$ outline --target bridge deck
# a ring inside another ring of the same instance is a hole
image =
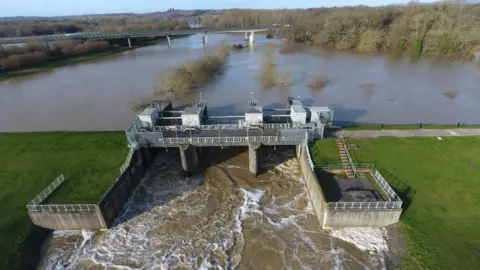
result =
[[[69,40],[83,40],[106,39],[134,38],[147,37],[158,37],[167,36],[188,35],[208,32],[212,33],[231,32],[265,31],[266,30],[281,28],[286,26],[272,25],[267,25],[265,26],[246,27],[234,28],[197,28],[174,30],[152,30],[138,31],[116,32],[92,32],[68,34],[47,35],[41,36],[16,37],[2,38],[0,40],[0,44],[4,44],[21,43],[32,40],[36,40],[46,42],[50,41]]]
[[[259,143],[269,145],[294,145],[303,143],[307,137],[307,131],[301,129],[297,130],[222,130],[204,130],[194,133],[177,131],[149,132],[135,132],[128,137],[139,143],[140,146],[159,147],[175,147],[181,145],[189,144],[197,146],[225,146],[229,145],[233,146],[246,145],[250,143]]]

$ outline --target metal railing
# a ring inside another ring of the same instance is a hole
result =
[[[399,197],[391,187],[386,181],[380,173],[381,172],[376,171],[373,175],[378,184],[386,191],[389,196],[390,200],[395,201],[401,201]]]
[[[345,143],[343,133],[342,131],[340,138],[346,153],[348,159],[354,174],[355,175],[357,174],[356,169],[354,165],[353,161],[350,155],[349,150],[346,144]]]
[[[399,196],[396,194],[380,173],[377,171],[373,175],[375,180],[384,190],[388,194],[389,198],[389,201],[369,202],[329,202],[326,208],[333,209],[400,209],[403,203]],[[367,168],[373,168],[373,164],[361,164]]]
[[[67,212],[90,211],[97,211],[96,205],[92,204],[52,204],[42,205],[41,203],[57,189],[65,180],[64,176],[60,175],[49,185],[30,201],[26,206],[29,211],[40,212]]]
[[[401,208],[402,204],[402,201],[384,201],[380,202],[381,201],[377,202],[329,202],[327,206],[328,209],[397,209]]]
[[[49,205],[27,205],[27,209],[30,211],[37,212],[79,212],[92,211],[96,211],[97,209],[95,204],[53,204]]]
[[[41,203],[57,189],[65,180],[64,176],[60,175],[50,184],[44,189],[27,204],[28,205],[37,205]]]
[[[125,161],[120,168],[120,173],[123,174],[126,170],[130,164],[131,160],[136,149],[135,149],[132,147],[130,147],[130,149],[128,153],[127,157]]]
[[[247,137],[241,136],[235,137],[187,137],[165,138],[160,138],[158,143],[167,145],[171,144],[175,145],[180,144],[220,144],[241,143],[255,142],[264,143],[272,143],[279,142],[279,138],[276,136],[251,136]]]
[[[242,123],[241,125],[237,124],[220,124],[216,123],[214,124],[210,124],[197,126],[193,126],[190,128],[195,128],[199,130],[247,130],[249,127],[247,123]],[[291,129],[300,129],[304,127],[309,127],[306,125],[301,124],[285,123],[264,123],[260,126],[265,130]],[[174,130],[180,131],[184,129],[189,127],[188,126],[178,125],[170,125],[166,126],[156,126],[144,128],[147,130],[152,131],[176,131]]]
[[[315,169],[326,170],[324,171],[333,170],[344,169],[344,165],[342,164],[328,164],[326,165],[315,165]],[[375,164],[371,163],[353,163],[356,169],[373,169],[375,166]]]

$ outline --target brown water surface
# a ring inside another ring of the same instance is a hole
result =
[[[56,232],[45,248],[45,254],[39,269],[253,269],[385,269],[384,258],[387,254],[361,251],[353,245],[331,237],[326,231],[321,230],[306,190],[293,149],[263,149],[261,153],[261,163],[265,172],[255,179],[248,171],[248,153],[242,148],[218,149],[207,150],[202,154],[213,157],[205,172],[189,177],[183,176],[178,159],[172,157],[172,153],[165,153],[158,156],[140,186],[135,192],[113,228],[106,233],[78,232]]]
[[[277,65],[281,73],[288,73],[292,82],[291,87],[263,90],[257,78],[263,52],[270,41],[257,34],[255,45],[243,50],[232,52],[228,66],[224,74],[202,91],[211,113],[243,113],[249,92],[253,91],[263,105],[282,106],[287,96],[300,96],[307,105],[334,105],[336,121],[356,121],[382,123],[478,123],[477,116],[480,112],[480,73],[473,62],[442,62],[427,60],[413,62],[407,59],[397,59],[376,55],[361,55],[304,47],[291,54],[276,54]],[[90,130],[123,129],[133,122],[134,114],[131,108],[133,103],[151,96],[159,74],[163,71],[205,54],[201,36],[195,35],[187,38],[174,40],[171,49],[163,44],[138,49],[90,62],[55,69],[48,72],[15,78],[0,82],[0,131],[69,130]],[[209,48],[221,42],[240,43],[243,37],[226,35],[210,35]],[[325,76],[329,82],[323,90],[312,90],[306,85],[318,75]],[[446,92],[457,92],[454,100],[444,96]],[[362,87],[366,85],[375,85],[375,87]]]

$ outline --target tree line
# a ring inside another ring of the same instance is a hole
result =
[[[30,19],[0,22],[0,37],[18,37],[44,35],[85,32],[115,32],[143,30],[174,29],[186,29],[190,28],[189,23],[181,19],[176,19],[158,18],[150,16],[116,16],[112,17],[106,17],[62,20],[56,19]]]
[[[140,16],[141,17],[125,16],[115,16],[113,17],[102,17],[93,19],[69,20],[55,20],[49,19],[35,20],[31,19],[10,21],[5,21],[0,23],[0,37],[11,37],[30,36],[54,34],[84,32],[113,32],[147,30],[170,29],[186,29],[190,28],[188,22],[180,19],[170,19]],[[3,45],[0,51],[0,71],[5,71],[17,69],[34,65],[61,57],[67,57],[90,52],[97,52],[109,49],[113,46],[108,41],[91,41],[87,43],[80,41],[74,41],[70,40],[57,42],[49,44],[32,40],[23,46],[13,45]]]
[[[399,54],[406,54],[414,56],[429,55],[450,58],[460,58],[464,59],[473,57],[480,42],[480,4],[439,3],[438,4],[422,5],[411,4],[399,6],[365,7],[318,8],[305,10],[228,10],[219,15],[206,14],[201,18],[202,26],[207,27],[228,27],[251,26],[273,24],[290,24],[291,27],[278,30],[276,34],[297,42],[305,42],[318,45],[330,46],[338,49],[362,52],[385,52]]]
[[[106,41],[93,41],[86,43],[79,41],[68,40],[66,41],[61,41],[54,44],[50,44],[37,42],[32,42],[26,43],[23,47],[14,45],[12,46],[4,46],[2,55],[0,57],[0,71],[5,71],[18,69],[38,64],[61,57],[68,57],[90,52],[97,52],[109,49],[112,46]]]

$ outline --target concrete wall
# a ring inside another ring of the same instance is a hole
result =
[[[98,204],[100,210],[105,221],[106,226],[110,227],[117,216],[122,212],[124,205],[130,197],[133,191],[138,185],[143,177],[145,171],[152,159],[148,151],[144,148],[140,148],[133,156],[130,164],[123,174],[119,177],[105,194]]]
[[[308,147],[302,144],[296,146],[296,152],[301,168],[309,196],[322,228],[345,227],[381,227],[393,224],[399,221],[402,209],[339,209],[327,208],[327,203],[315,172],[311,168],[309,164],[309,156],[307,155]]]
[[[60,206],[60,211],[29,211],[28,213],[33,223],[38,226],[49,229],[58,230],[89,229],[98,230],[103,229],[107,229],[122,210],[125,203],[144,175],[146,167],[150,164],[151,157],[145,148],[139,148],[132,157],[130,164],[125,171],[111,186],[97,205],[92,205],[91,210],[65,211]]]
[[[98,206],[95,211],[63,212],[39,212],[29,211],[28,213],[33,223],[38,226],[49,229],[58,230],[90,229],[106,229],[107,225],[105,224],[104,219],[101,212]]]
[[[309,151],[307,146],[302,144],[296,146],[297,157],[299,161],[305,183],[306,183],[307,190],[315,211],[320,224],[323,229],[326,202],[321,188],[317,177],[315,173],[311,168],[308,162],[308,157],[305,151]]]
[[[403,209],[326,209],[325,216],[324,228],[343,227],[381,227],[389,225],[398,222]]]

